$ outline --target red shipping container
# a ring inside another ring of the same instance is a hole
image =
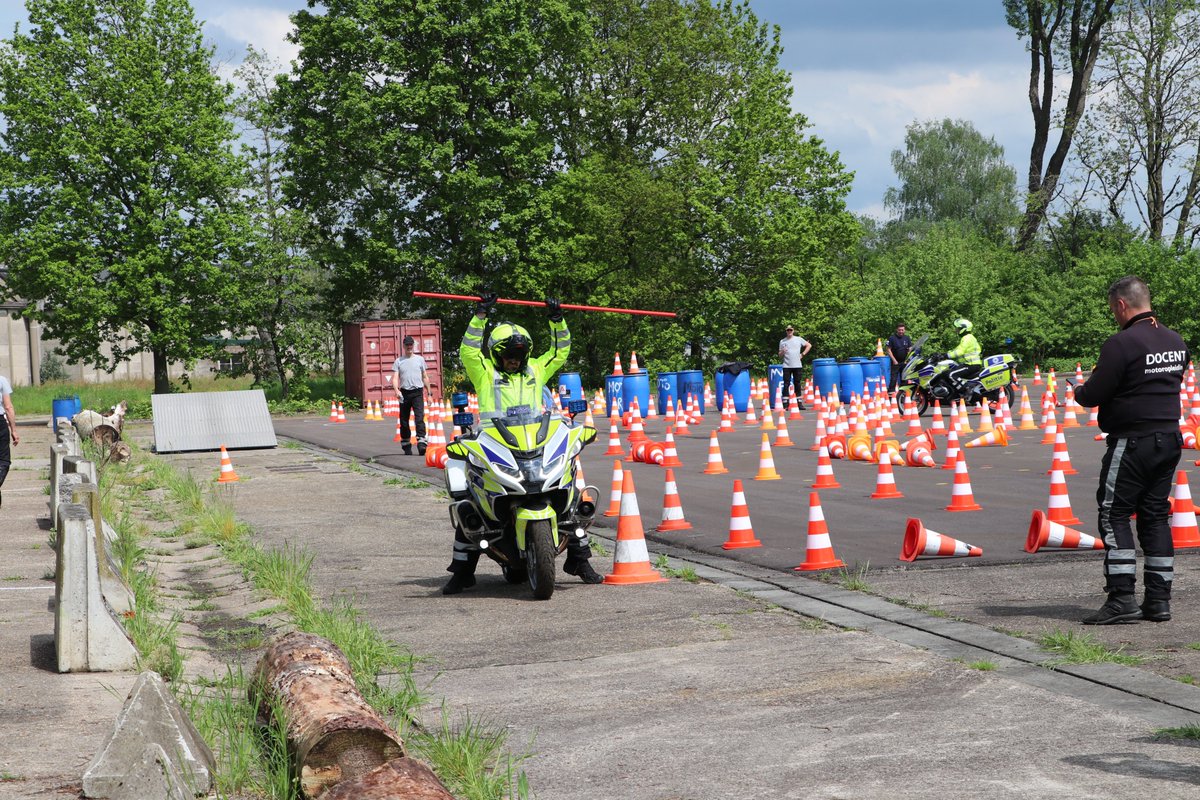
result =
[[[430,397],[443,398],[441,325],[440,320],[376,320],[355,322],[344,325],[343,334],[345,353],[345,394],[362,402],[368,400],[378,401],[395,396],[391,383],[393,361],[403,355],[402,341],[406,335],[414,338],[414,353],[422,355],[426,362],[426,376]]]

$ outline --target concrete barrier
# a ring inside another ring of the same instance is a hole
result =
[[[161,787],[185,789],[188,796],[206,794],[211,786],[215,762],[212,753],[160,676],[153,672],[143,672],[132,688],[109,736],[83,775],[82,786],[85,796],[95,798],[159,798],[177,796],[162,793]],[[144,791],[140,794],[130,791],[140,786]]]
[[[102,519],[98,486],[92,483],[83,483],[74,487],[72,502],[83,505],[88,509],[92,519],[97,556],[98,576],[101,592],[106,602],[119,614],[135,610],[135,605],[133,591],[124,580],[119,567],[112,555],[111,547],[116,538],[116,531]]]
[[[55,644],[59,672],[132,670],[136,667],[137,654],[133,644],[111,608],[105,603],[100,587],[95,530],[88,507],[73,503],[60,505],[56,557]]]

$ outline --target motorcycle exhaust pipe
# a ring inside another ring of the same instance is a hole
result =
[[[472,505],[470,501],[463,500],[451,505],[458,523],[466,533],[475,534],[483,532],[484,528],[484,523],[476,508]]]

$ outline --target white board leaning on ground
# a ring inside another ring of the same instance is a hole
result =
[[[263,390],[241,390],[241,391],[156,394],[151,396],[155,446],[156,452],[217,451],[223,444],[228,450],[276,447],[277,441]]]

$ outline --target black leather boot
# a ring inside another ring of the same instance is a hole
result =
[[[1135,622],[1143,618],[1142,609],[1138,607],[1132,595],[1126,595],[1110,594],[1108,600],[1101,606],[1099,610],[1083,618],[1082,623],[1086,625],[1101,625],[1130,623]]]

